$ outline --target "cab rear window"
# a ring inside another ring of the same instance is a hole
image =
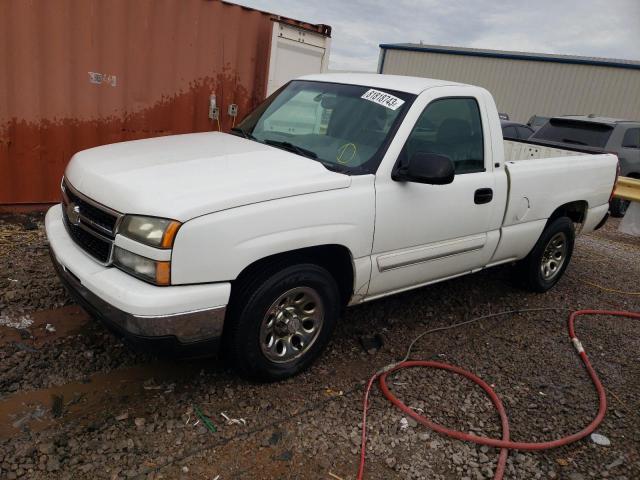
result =
[[[586,146],[604,148],[613,130],[612,126],[600,123],[561,119],[552,119],[542,127],[530,138],[535,139],[582,146]]]

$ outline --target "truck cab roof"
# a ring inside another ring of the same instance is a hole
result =
[[[394,90],[418,95],[425,90],[436,87],[447,86],[471,86],[451,81],[409,76],[393,75],[369,73],[327,73],[325,74],[312,74],[299,77],[298,80],[318,81],[347,84],[367,86],[389,90]]]

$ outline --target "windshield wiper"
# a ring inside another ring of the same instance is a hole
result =
[[[244,138],[252,140],[256,140],[256,138],[250,133],[238,127],[234,127],[230,129],[233,132],[240,133]]]
[[[279,141],[265,138],[264,143],[296,153],[319,162],[326,168],[331,171],[346,174],[351,174],[352,168],[319,159],[317,154],[312,151],[285,141]]]
[[[280,141],[269,139],[265,139],[263,142],[269,145],[284,149],[297,154],[313,159],[317,159],[317,154],[312,151],[285,141]]]

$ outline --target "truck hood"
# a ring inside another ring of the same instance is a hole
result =
[[[328,170],[319,162],[279,149],[232,135],[216,132],[209,132],[155,138],[107,145],[82,151],[73,156],[64,174],[72,186],[88,197],[119,212],[172,218],[183,222],[197,216],[239,206],[292,196],[349,187],[351,180],[349,176]]]

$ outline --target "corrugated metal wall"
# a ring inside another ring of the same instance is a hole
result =
[[[273,15],[218,1],[202,0],[21,0],[0,2],[0,204],[37,203],[58,201],[60,176],[71,155],[79,150],[102,144],[133,139],[214,129],[208,117],[209,94],[216,93],[223,128],[229,127],[232,119],[226,114],[229,103],[238,103],[240,119],[265,97]]]
[[[409,75],[442,79],[482,86],[493,94],[500,112],[508,113],[512,120],[525,122],[534,114],[545,116],[594,113],[613,117],[640,120],[640,70],[584,65],[470,56],[388,49],[384,55],[383,73]]]

